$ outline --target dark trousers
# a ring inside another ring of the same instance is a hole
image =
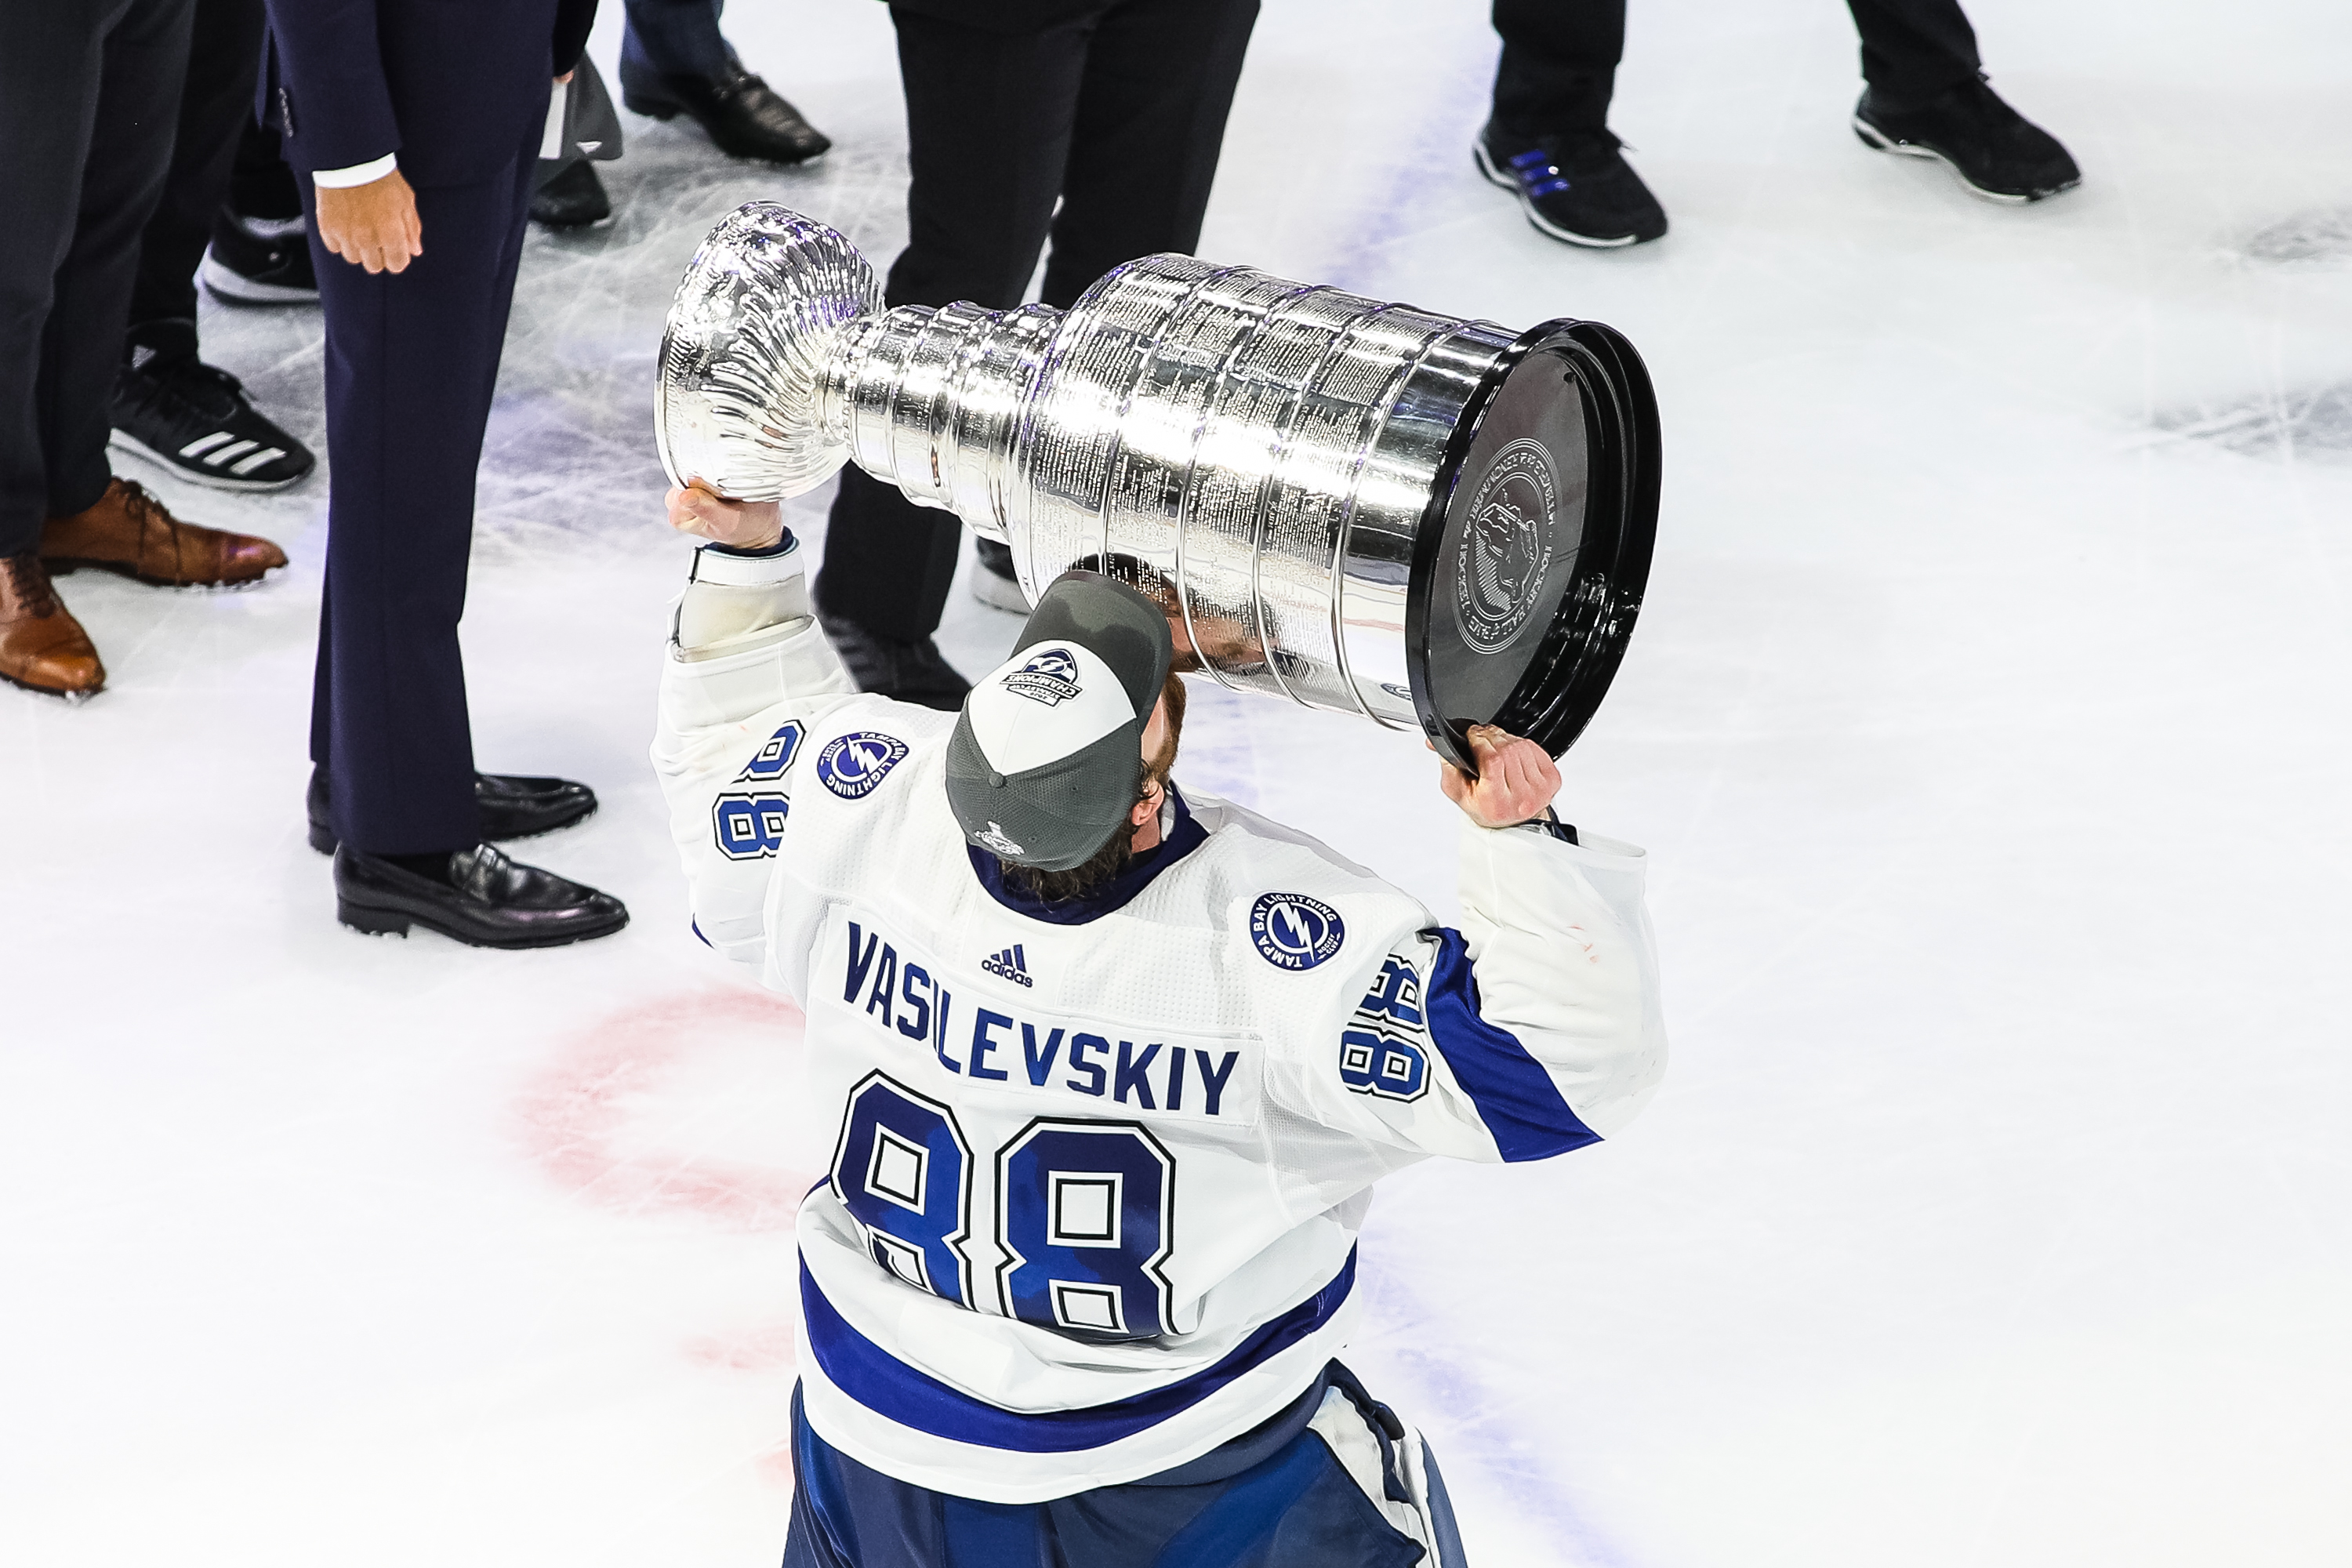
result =
[[[893,7],[910,134],[909,244],[889,269],[887,302],[938,306],[964,300],[995,310],[1020,305],[1049,237],[1053,247],[1041,293],[1045,303],[1064,308],[1111,268],[1140,256],[1196,247],[1229,110],[1257,8],[1256,0],[1118,0],[1069,23],[1023,35],[982,30]],[[951,513],[917,506],[855,468],[843,471],[815,592],[826,613],[899,640],[920,640],[937,629],[956,566],[962,526]]]
[[[194,17],[177,132],[162,195],[140,238],[137,274],[131,303],[126,348],[143,346],[165,356],[195,355],[197,349],[195,276],[238,154],[242,130],[253,121],[254,92],[265,24],[264,0],[194,0]]]
[[[466,595],[476,481],[522,240],[539,132],[490,182],[416,189],[423,253],[402,272],[371,275],[329,252],[311,237],[325,320],[325,392],[331,476],[328,552],[312,710],[311,758],[328,778],[333,826],[340,839],[362,852],[418,855],[468,847],[479,842],[469,722],[458,631]]]
[[[229,181],[226,206],[243,218],[279,221],[302,217],[304,209],[298,179],[284,162],[278,132],[248,118],[242,125]]]
[[[110,404],[138,254],[138,237],[158,198],[169,163],[188,50],[191,0],[0,0],[0,557],[37,549],[45,519],[80,511],[101,498],[111,477],[107,456]]]
[[[716,75],[727,68],[731,56],[719,27],[723,0],[626,0],[623,58],[631,70]]]
[[[1493,115],[1499,126],[1530,138],[1561,132],[1603,129],[1623,46],[1625,0],[1495,0],[1492,20],[1504,46],[1495,84]],[[1975,76],[1981,68],[1973,30],[1956,0],[1847,0],[1861,37],[1862,74],[1883,106],[1910,109]]]

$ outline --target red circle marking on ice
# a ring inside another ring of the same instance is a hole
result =
[[[702,1047],[752,1030],[773,1030],[781,1043],[796,1049],[802,1037],[804,1016],[791,1002],[754,992],[693,992],[632,1007],[579,1034],[561,1047],[558,1058],[525,1088],[514,1105],[524,1143],[537,1164],[573,1195],[601,1207],[633,1215],[693,1212],[746,1232],[790,1230],[801,1197],[816,1178],[787,1168],[724,1160],[691,1152],[625,1152],[621,1134],[648,1099]]]

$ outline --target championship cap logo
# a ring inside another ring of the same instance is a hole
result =
[[[1019,857],[1025,852],[1023,846],[1012,839],[1003,830],[999,823],[992,820],[983,831],[974,836],[975,841],[982,847],[1002,857]]]
[[[880,732],[853,732],[835,738],[821,752],[817,765],[818,777],[832,793],[845,799],[858,799],[871,793],[896,764],[909,753],[906,742]]]
[[[1022,668],[1003,677],[1002,685],[1010,692],[1052,707],[1080,694],[1082,689],[1078,682],[1078,663],[1069,648],[1049,645],[1035,651]]]
[[[1454,577],[1456,620],[1465,642],[1481,654],[1493,654],[1514,641],[1527,626],[1551,564],[1557,485],[1549,455],[1540,442],[1520,438],[1507,445],[1486,471],[1475,496],[1469,522],[1458,539]]]
[[[1297,972],[1314,968],[1339,952],[1344,940],[1344,922],[1337,910],[1320,900],[1297,893],[1268,893],[1260,896],[1252,907],[1248,926],[1253,942],[1263,957],[1278,968]]]

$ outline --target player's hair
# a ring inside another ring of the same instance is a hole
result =
[[[1124,820],[1094,854],[1076,867],[1058,871],[1047,871],[999,858],[1003,881],[1017,892],[1043,902],[1057,903],[1088,896],[1108,886],[1133,858],[1131,824]],[[1169,712],[1168,736],[1157,755],[1139,761],[1138,785],[1129,811],[1150,796],[1156,784],[1164,784],[1171,775],[1179,748],[1187,693],[1180,675],[1172,668],[1164,682],[1161,697]]]

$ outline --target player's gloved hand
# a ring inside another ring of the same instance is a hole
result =
[[[697,478],[687,487],[671,489],[665,497],[669,525],[678,531],[697,535],[734,549],[764,550],[779,542],[783,532],[780,503],[773,501],[734,501],[721,499]]]
[[[1559,792],[1562,779],[1552,758],[1538,744],[1491,725],[1473,725],[1466,734],[1480,772],[1475,779],[1450,763],[1441,763],[1440,786],[1444,795],[1482,827],[1510,827],[1541,815]]]

